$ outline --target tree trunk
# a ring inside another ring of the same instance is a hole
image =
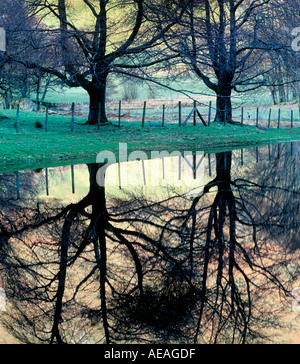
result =
[[[100,118],[100,124],[103,125],[108,124],[108,120],[106,114],[106,78],[102,83],[100,87],[95,88],[91,88],[88,92],[90,97],[90,102],[89,115],[88,119],[87,124],[92,125],[97,125]]]
[[[36,87],[36,111],[38,112],[40,109],[40,91],[41,83],[41,79],[42,78],[38,77]]]
[[[4,98],[4,109],[9,110],[11,109],[11,104],[13,100],[12,93],[9,91],[5,91]]]
[[[273,102],[273,105],[277,105],[278,104],[277,99],[276,88],[273,86],[271,86],[270,89]]]
[[[90,190],[89,194],[92,199],[92,213],[91,226],[94,232],[94,248],[95,256],[100,275],[100,291],[101,309],[103,325],[106,339],[106,344],[110,344],[110,337],[107,307],[107,294],[106,290],[107,276],[107,247],[105,230],[110,226],[108,222],[109,218],[106,206],[105,187],[100,187],[97,182],[97,171],[104,165],[92,164],[88,165],[90,176]]]
[[[44,87],[44,88],[40,101],[43,104],[44,103],[48,90],[49,87],[51,82],[51,77],[48,76],[48,78]]]
[[[232,113],[231,92],[231,88],[223,87],[219,87],[219,89],[217,93],[217,109],[215,121],[218,122],[225,124],[226,123],[233,123],[232,118]]]
[[[282,103],[287,102],[287,97],[284,85],[280,85],[278,86],[279,94],[279,103]]]

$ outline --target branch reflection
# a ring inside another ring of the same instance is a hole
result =
[[[233,178],[233,151],[215,154],[216,176],[205,185],[202,193],[192,198],[185,194],[175,194],[161,200],[142,195],[134,195],[126,199],[106,197],[105,188],[97,186],[96,175],[100,165],[89,164],[89,193],[78,202],[63,206],[59,201],[39,201],[37,196],[31,196],[31,201],[13,200],[2,194],[0,219],[1,223],[0,256],[1,277],[10,307],[2,321],[19,341],[27,343],[207,343],[242,343],[267,341],[275,335],[269,328],[279,327],[281,315],[292,302],[292,291],[299,279],[299,162],[296,156],[287,151],[287,145],[276,158],[261,164],[252,161],[240,172],[234,162],[235,175]]]

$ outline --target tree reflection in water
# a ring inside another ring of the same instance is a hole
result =
[[[133,196],[129,199],[106,198],[105,189],[98,186],[96,176],[99,165],[89,164],[89,193],[77,203],[61,206],[59,201],[43,202],[32,196],[32,202],[10,200],[4,193],[1,198],[0,263],[2,280],[10,306],[9,312],[3,318],[4,323],[20,342],[65,343],[187,343],[260,342],[268,339],[268,333],[273,336],[272,328],[279,327],[281,313],[292,301],[291,293],[298,279],[299,269],[299,163],[295,155],[281,146],[281,153],[267,164],[248,163],[242,176],[232,177],[232,152],[216,154],[216,177],[205,186],[202,193],[193,198],[183,195],[170,196],[162,201],[152,200],[143,196]]]

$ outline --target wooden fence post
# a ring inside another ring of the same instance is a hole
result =
[[[144,103],[143,112],[142,127],[143,129],[145,126],[145,122],[146,112],[147,102],[145,101]]]
[[[271,124],[271,119],[272,109],[270,109],[269,112],[268,124],[268,128],[270,128]]]
[[[212,175],[212,171],[211,160],[211,156],[212,155],[208,154],[208,159],[209,173],[209,177],[213,176]]]
[[[46,195],[49,196],[49,181],[48,168],[45,169],[46,184]]]
[[[146,169],[145,168],[145,162],[142,158],[142,168],[143,176],[144,186],[147,186]]]
[[[71,132],[74,132],[74,128],[75,116],[75,104],[73,101],[71,109],[72,113],[71,124]]]
[[[196,126],[197,125],[196,116],[197,103],[195,99],[194,101],[194,105],[193,108],[194,106],[193,121],[193,125]]]
[[[208,122],[208,126],[210,126],[211,122],[212,107],[212,101],[209,102],[209,107]]]
[[[45,132],[48,132],[48,121],[49,111],[49,107],[47,104],[46,109],[46,113],[45,128]]]
[[[120,99],[119,103],[119,107],[118,120],[118,126],[120,129],[121,125],[121,116],[122,106],[122,102]]]
[[[179,102],[179,126],[181,126],[182,122],[182,104],[180,100]]]
[[[281,109],[279,109],[278,112],[278,129],[280,129],[281,115]]]
[[[75,176],[74,169],[74,165],[71,166],[71,170],[72,186],[72,193],[75,194]]]
[[[163,110],[162,123],[162,127],[166,126],[165,125],[165,103],[163,106]]]
[[[242,106],[241,113],[241,125],[243,128],[244,124],[244,109]]]
[[[259,109],[257,106],[256,119],[256,127],[260,126],[259,125]]]
[[[121,168],[121,164],[122,163],[118,162],[118,172],[119,186],[119,190],[122,190],[122,179]]]
[[[17,108],[16,123],[16,133],[19,133],[19,129],[20,113],[20,106],[21,105],[17,104]]]
[[[292,109],[291,111],[291,128],[293,128],[294,124],[293,126],[294,118],[294,114]]]

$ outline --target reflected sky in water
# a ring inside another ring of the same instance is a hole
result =
[[[29,171],[0,175],[0,281],[2,309],[0,306],[0,342],[45,343],[176,343],[184,344],[213,343],[254,343],[277,342],[300,343],[299,214],[299,165],[300,143],[289,143],[206,155],[196,152],[185,159],[178,156],[167,157],[151,161],[141,161],[111,165],[105,172],[105,187],[101,187],[97,182],[102,165],[94,164]]]

